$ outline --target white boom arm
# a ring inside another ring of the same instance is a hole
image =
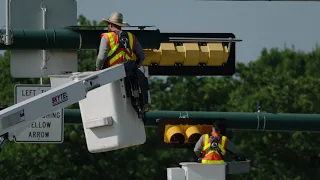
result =
[[[76,79],[72,81],[57,87],[38,95],[16,104],[5,109],[0,112],[0,136],[7,135],[8,139],[11,140],[14,138],[14,133],[22,128],[26,127],[38,118],[50,113],[56,110],[61,109],[67,106],[75,103],[86,98],[87,92],[94,89],[104,85],[115,81],[128,76],[131,72],[131,68],[132,64],[127,63],[121,64],[99,71],[80,80]]]

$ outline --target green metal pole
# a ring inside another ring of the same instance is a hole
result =
[[[15,29],[11,31],[12,35],[13,43],[10,45],[6,45],[2,42],[0,37],[0,50],[8,50],[23,49],[27,50],[36,49],[76,49],[74,50],[83,49],[99,49],[100,42],[102,33],[107,32],[104,30],[83,30],[61,29],[49,29],[43,30],[21,29]],[[162,39],[161,34],[159,30],[130,30],[138,39],[144,49],[159,49]],[[4,31],[0,31],[0,35],[2,35],[6,32]]]
[[[54,29],[37,30],[31,29],[14,29],[10,32],[13,40],[12,44],[8,45],[1,41],[1,37],[5,35],[5,30],[0,31],[0,50],[9,50],[22,49],[26,50],[39,49],[71,49],[75,50],[82,49],[99,49],[100,42],[101,38],[101,34],[106,32],[106,30],[90,29],[80,29],[76,27],[66,27],[68,28]],[[161,43],[185,40],[188,42],[206,42],[205,38],[206,39],[211,39],[212,38],[219,42],[228,40],[230,37],[235,39],[235,35],[232,33],[160,33],[159,29],[154,30],[123,30],[128,31],[135,35],[144,49],[159,49]],[[237,42],[242,40],[234,40]]]
[[[79,109],[64,109],[64,122],[68,124],[77,124],[82,123],[82,119],[81,114]]]
[[[271,113],[258,113],[236,112],[208,112],[186,111],[149,111],[146,116],[147,121],[147,125],[156,126],[158,118],[178,118],[182,116],[186,116],[192,118],[202,118],[204,119],[223,118],[227,120],[227,129],[251,130],[282,131],[301,131],[316,132],[320,132],[320,114],[293,114]],[[65,123],[81,123],[81,115],[79,109],[65,109]],[[180,119],[183,121],[183,118]]]
[[[81,34],[77,32],[69,30],[63,29],[51,30],[53,29],[42,30],[16,29],[12,31],[12,37],[13,41],[11,45],[0,44],[0,49],[6,50],[7,49],[13,50],[18,49],[27,49],[25,50],[34,49],[79,49],[81,42]],[[0,33],[4,33],[3,31]]]

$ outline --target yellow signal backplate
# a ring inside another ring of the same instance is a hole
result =
[[[161,43],[160,48],[158,49],[145,49],[146,58],[143,64],[145,66],[149,66],[152,64],[157,64],[160,66],[173,66],[176,64],[181,64],[184,66],[197,66],[200,64],[205,64],[208,66],[221,66],[228,61],[229,54],[228,47],[223,45],[224,44],[220,42],[212,43],[206,43],[200,44],[196,42],[194,43]]]
[[[170,142],[170,140],[175,134],[176,141],[180,141],[179,143],[194,143],[201,137],[198,135],[206,134],[204,133],[208,133],[211,131],[212,125],[193,125],[177,124],[173,125],[171,124],[167,124],[166,126],[165,124],[164,138],[164,142],[167,143],[176,143],[178,142]],[[192,142],[188,141],[191,140],[192,140]]]

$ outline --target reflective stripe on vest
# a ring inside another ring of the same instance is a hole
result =
[[[127,32],[128,34],[130,49],[129,48],[123,49],[125,48],[119,48],[119,38],[116,33],[112,32],[108,32],[110,33],[103,33],[101,36],[105,37],[108,41],[108,49],[109,51],[107,55],[107,61],[109,66],[112,66],[117,64],[123,61],[124,60],[133,60],[134,53],[134,42],[135,40],[133,36],[130,32]],[[130,50],[131,48],[131,52],[130,54]]]
[[[203,146],[202,151],[203,154],[202,163],[207,164],[217,164],[224,163],[224,161],[221,156],[220,156],[218,151],[213,150],[209,150],[211,143],[210,144],[210,139],[208,134],[205,134],[203,142]],[[219,141],[218,145],[221,151],[221,154],[224,155],[225,155],[226,151],[225,147],[226,145],[226,140],[227,140],[226,136],[222,136],[220,140]]]

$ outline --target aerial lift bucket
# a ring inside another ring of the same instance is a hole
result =
[[[144,124],[141,118],[139,118],[131,103],[131,98],[127,97],[125,86],[124,79],[121,79],[89,91],[85,99],[79,101],[79,105],[81,112],[83,127],[87,145],[89,152],[94,153],[104,152],[123,148],[143,144],[146,140]],[[85,77],[95,72],[80,72],[64,75],[54,75],[50,76],[51,84],[52,88],[76,79],[80,80]]]
[[[182,162],[180,163],[181,167],[167,168],[167,180],[196,180],[200,179],[213,180],[226,180],[227,173],[228,174],[241,174],[248,173],[250,169],[250,160],[245,160],[247,161],[227,162],[226,162],[222,164],[205,164],[194,162]]]

